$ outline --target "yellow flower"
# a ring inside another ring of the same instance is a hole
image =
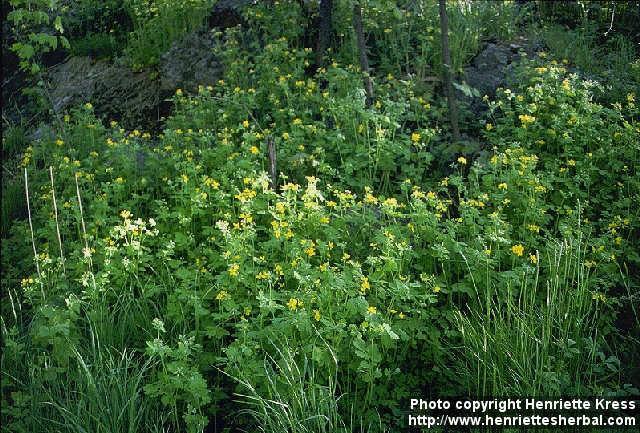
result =
[[[182,174],[181,177],[181,179],[183,183],[187,183],[189,181],[189,177],[185,174]]]
[[[441,291],[441,287],[439,286],[434,286],[432,289],[433,292],[436,293],[440,292]]]
[[[465,165],[467,164],[467,160],[464,156],[460,156],[459,158],[458,156],[457,162],[463,165]]]
[[[254,190],[245,188],[241,193],[235,195],[234,198],[238,199],[241,203],[245,203],[249,201],[256,196],[256,192]]]
[[[421,138],[421,135],[417,132],[415,132],[411,134],[411,141],[415,143],[419,142]]]
[[[487,123],[485,126],[485,127],[487,131],[491,131],[493,128],[493,127],[492,123]]]
[[[372,315],[373,315],[377,313],[377,308],[374,306],[370,306],[367,308],[367,312]]]
[[[369,288],[370,290],[370,284],[368,278],[363,276],[361,279],[360,291],[363,293],[365,293]]]
[[[295,311],[298,308],[303,306],[303,302],[302,301],[295,298],[290,298],[286,305],[291,311]]]
[[[282,266],[280,264],[276,264],[274,268],[274,271],[277,275],[282,276],[284,275],[284,272]]]
[[[503,182],[498,185],[498,188],[502,190],[507,190],[508,186],[507,184]]]
[[[250,152],[253,154],[257,154],[259,153],[259,149],[255,146],[253,146],[250,148]]]
[[[533,232],[539,233],[540,229],[541,228],[537,225],[533,224],[528,224],[527,227],[527,229]]]
[[[537,256],[535,254],[531,254],[530,253],[529,258],[532,263],[533,264],[537,264],[538,260]]]
[[[249,122],[248,120],[244,120],[242,123],[242,124],[244,128],[248,128],[249,126]]]
[[[219,182],[207,176],[205,179],[204,184],[210,187],[215,190],[217,190],[218,189],[220,185]]]
[[[256,275],[256,279],[259,280],[265,280],[269,278],[270,277],[270,273],[267,271],[261,271]]]
[[[383,205],[388,206],[386,207],[394,208],[398,206],[398,203],[396,198],[392,197],[388,198],[383,202]]]
[[[178,88],[175,93],[178,96],[182,96],[183,94],[182,90],[179,88]]]
[[[511,247],[511,249],[512,253],[519,257],[523,255],[524,251],[524,247],[520,244],[518,244]]]
[[[298,184],[292,183],[287,183],[281,187],[282,191],[298,191],[300,187]]]
[[[317,321],[319,321],[321,317],[321,315],[319,311],[320,310],[314,309],[313,311],[314,315],[314,319]]]
[[[223,290],[219,292],[218,293],[215,298],[220,301],[230,298],[230,296],[227,291]]]
[[[228,271],[229,275],[233,277],[235,277],[239,275],[239,268],[240,268],[239,264],[235,263],[232,263],[229,268]]]
[[[55,142],[56,145],[61,146],[65,143],[64,142],[63,140],[58,138]]]
[[[519,120],[520,120],[523,127],[526,128],[528,124],[535,122],[536,118],[533,116],[532,116],[525,114],[521,114],[523,115],[519,115]]]
[[[365,203],[372,204],[376,204],[378,201],[378,199],[369,192],[367,192],[364,199]]]

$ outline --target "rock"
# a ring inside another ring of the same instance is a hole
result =
[[[469,66],[465,68],[461,80],[465,82],[471,87],[478,90],[480,98],[470,98],[458,91],[457,96],[463,101],[468,103],[472,112],[477,116],[482,116],[487,109],[487,105],[480,99],[486,94],[491,98],[495,97],[497,88],[507,86],[512,79],[515,66],[524,52],[530,59],[541,48],[537,43],[533,43],[521,37],[517,42],[507,43],[488,43],[484,48],[473,60]]]
[[[504,83],[507,65],[513,60],[511,54],[511,48],[504,46],[490,43],[476,56],[471,65],[464,69],[464,80],[472,87],[477,89],[482,97],[484,95],[494,96],[496,89]]]
[[[160,59],[160,87],[163,92],[172,93],[178,88],[192,92],[196,92],[199,85],[213,85],[222,77],[222,67],[214,53],[216,40],[211,32],[202,31],[193,33],[176,42]]]
[[[111,62],[104,60],[94,60],[89,57],[71,57],[65,62],[50,69],[51,96],[53,108],[56,113],[61,113],[82,103],[91,102],[97,114],[106,118],[119,120],[122,126],[128,129],[138,128],[149,129],[157,127],[162,116],[168,113],[170,106],[166,101],[178,88],[191,92],[196,92],[199,85],[214,85],[222,75],[222,67],[214,53],[216,39],[212,33],[204,30],[192,33],[175,42],[169,50],[161,56],[158,71],[148,71],[134,72],[122,59]],[[216,4],[209,18],[209,26],[223,28],[242,24],[241,9],[256,3],[256,0],[220,0]]]
[[[52,141],[55,137],[55,133],[51,125],[41,124],[29,137],[29,141],[38,141],[45,140]]]
[[[102,61],[95,61],[88,57],[72,57],[67,61],[51,69],[49,74],[51,86],[51,97],[53,108],[56,113],[61,113],[72,107],[83,103],[90,102],[94,105],[97,115],[120,120],[125,128],[149,127],[157,121],[158,115],[158,107],[161,101],[159,82],[148,72],[134,72],[125,63]]]

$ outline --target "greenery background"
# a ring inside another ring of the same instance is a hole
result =
[[[432,1],[362,1],[375,93],[371,106],[366,103],[349,0],[334,1],[332,40],[324,64],[314,69],[318,6],[314,2],[272,1],[239,8],[239,26],[220,25],[210,30],[224,74],[212,85],[172,91],[170,115],[126,129],[88,101],[60,114],[50,107],[48,68],[71,55],[103,59],[161,79],[161,55],[193,31],[209,31],[211,0],[13,1],[3,6],[3,56],[13,77],[3,83],[2,292],[2,430],[19,432],[228,431],[257,428],[269,432],[404,431],[408,397],[495,396],[638,396],[639,339],[639,126],[635,92],[639,82],[637,3],[611,2],[448,2],[452,67],[461,89],[464,69],[488,43],[511,44],[534,52],[513,63],[509,83],[490,96],[460,97],[462,142],[452,141],[443,91],[438,4]],[[268,142],[275,144],[280,175],[276,189],[268,175]]]

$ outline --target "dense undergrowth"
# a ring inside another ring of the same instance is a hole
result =
[[[225,74],[216,86],[202,87],[196,95],[176,90],[174,112],[158,136],[101,122],[88,103],[65,115],[52,138],[33,142],[21,156],[19,167],[30,198],[27,216],[14,222],[2,244],[3,290],[2,425],[10,431],[79,431],[102,432],[221,431],[259,426],[266,432],[404,431],[409,397],[637,395],[638,329],[640,150],[637,97],[632,91],[611,103],[593,99],[601,85],[569,71],[568,61],[545,52],[518,65],[516,84],[488,101],[489,115],[466,126],[481,137],[481,151],[451,150],[441,98],[420,79],[432,58],[412,51],[427,49],[396,25],[397,9],[374,9],[385,26],[372,30],[378,43],[376,100],[367,108],[350,36],[344,36],[342,47],[314,76],[307,73],[314,52],[304,47],[300,12],[287,3],[247,8],[247,27],[218,33]],[[268,142],[275,144],[279,176],[275,189],[268,174]],[[506,20],[488,33],[504,37],[514,34]],[[337,14],[337,30],[347,34],[348,15]]]

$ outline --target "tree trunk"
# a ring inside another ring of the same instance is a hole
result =
[[[318,68],[322,67],[324,64],[323,58],[327,49],[328,49],[331,37],[332,29],[332,18],[333,0],[320,0],[319,15],[318,36],[316,50],[315,63]]]
[[[359,1],[355,1],[353,11],[353,24],[357,40],[357,46],[359,54],[359,59],[361,71],[363,75],[363,80],[367,98],[366,103],[369,107],[374,99],[372,80],[371,80],[365,40],[363,31],[362,16],[362,10]]]
[[[460,134],[459,130],[457,104],[452,84],[451,59],[449,44],[448,29],[448,20],[446,6],[446,0],[439,0],[439,7],[441,31],[443,66],[443,77],[448,104],[449,118],[452,130],[453,140],[457,142],[460,141]]]

